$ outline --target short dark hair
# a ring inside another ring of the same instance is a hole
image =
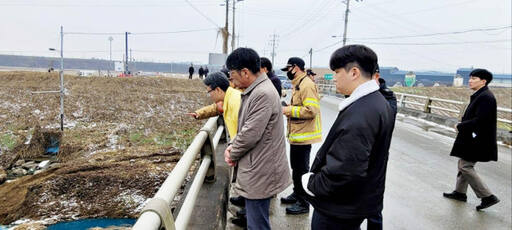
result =
[[[272,72],[272,65],[271,61],[267,58],[266,57],[262,57],[260,58],[261,64],[261,68],[265,68],[268,70],[266,71]]]
[[[209,88],[213,90],[216,89],[218,86],[222,91],[226,92],[229,86],[230,86],[229,81],[225,74],[221,72],[216,72],[209,74],[203,81],[206,86],[211,87]]]
[[[250,48],[237,48],[228,56],[226,61],[226,65],[229,70],[241,70],[244,68],[246,68],[254,74],[259,72],[260,71],[261,63],[260,58],[256,51]]]
[[[475,69],[469,74],[470,78],[472,76],[477,77],[483,80],[486,80],[486,86],[492,81],[493,77],[492,73],[485,69]]]
[[[347,72],[351,68],[355,66],[359,67],[362,71],[364,76],[367,78],[371,78],[376,71],[378,67],[377,66],[378,60],[377,56],[375,52],[369,48],[363,45],[347,45],[338,49],[331,55],[330,62],[330,67],[333,71],[340,68],[344,68]]]

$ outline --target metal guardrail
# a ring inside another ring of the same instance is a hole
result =
[[[215,164],[214,155],[220,139],[225,129],[223,124],[223,120],[218,117],[214,117],[209,119],[194,139],[171,172],[152,199],[149,200],[132,229],[137,230],[159,229],[164,226],[167,230],[172,230],[176,229],[181,230],[186,228],[190,219],[198,194],[204,181],[212,183],[215,179]],[[198,154],[201,154],[202,160],[191,186],[175,221],[170,209],[170,205],[181,186]]]
[[[432,97],[422,96],[410,94],[402,93],[396,93],[395,91],[395,95],[400,96],[397,103],[399,107],[406,107],[407,103],[408,104],[416,105],[424,107],[423,112],[427,113],[431,113],[433,108],[434,109],[451,112],[459,115],[460,117],[464,112],[468,104],[464,102],[444,99]],[[460,106],[460,110],[453,109],[437,106],[431,104],[436,101]],[[496,112],[512,113],[512,109],[500,107],[498,107]],[[512,120],[500,118],[496,119],[502,123],[512,124]],[[406,98],[412,98],[421,99],[425,101],[424,103],[421,103],[413,101],[407,101]]]
[[[417,106],[422,108],[421,110],[426,113],[432,113],[432,110],[443,111],[449,113],[453,113],[460,117],[464,112],[468,104],[464,102],[460,101],[451,100],[432,97],[409,94],[404,93],[400,93],[394,92],[397,97],[397,106],[404,108],[408,105],[412,105]],[[327,95],[340,96],[336,93],[335,84],[317,84],[319,92]],[[512,109],[508,108],[498,107],[497,110],[498,113],[508,113],[508,115],[503,118],[498,117],[497,121],[505,123],[512,126]],[[433,105],[433,103],[449,105],[453,105],[451,107],[438,105]],[[406,100],[411,99],[413,100]]]

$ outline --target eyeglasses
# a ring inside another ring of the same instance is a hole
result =
[[[213,91],[215,90],[213,89],[211,89],[207,91],[207,94],[209,94]]]

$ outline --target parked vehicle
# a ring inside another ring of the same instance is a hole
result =
[[[285,76],[283,75],[278,75],[278,77],[281,81],[283,90],[284,89],[291,89],[292,87],[291,81]]]

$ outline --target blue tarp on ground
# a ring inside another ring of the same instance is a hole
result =
[[[50,144],[46,149],[46,154],[57,154],[59,150],[60,143],[58,139],[55,137],[51,137]]]

